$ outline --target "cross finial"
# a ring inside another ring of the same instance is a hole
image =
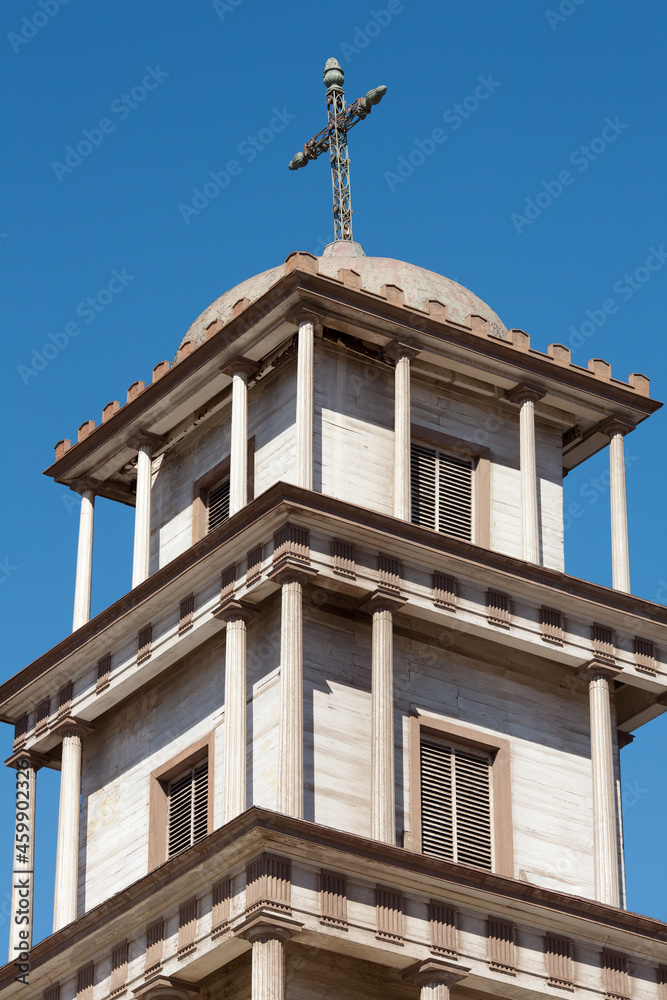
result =
[[[328,116],[328,124],[304,145],[303,150],[295,155],[289,164],[289,169],[297,170],[329,148],[332,176],[334,225],[334,239],[352,241],[352,218],[347,133],[356,123],[369,115],[373,106],[379,103],[387,88],[383,86],[373,89],[350,105],[346,106],[343,88],[344,74],[337,60],[331,57],[326,63],[323,78],[327,88],[326,97]]]

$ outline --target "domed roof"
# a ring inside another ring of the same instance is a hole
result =
[[[405,304],[422,310],[427,300],[436,300],[447,306],[447,316],[455,322],[465,324],[467,317],[472,314],[480,315],[489,322],[489,334],[504,340],[509,340],[508,330],[494,311],[472,292],[450,279],[427,269],[403,261],[382,257],[367,257],[359,244],[343,241],[329,245],[318,259],[318,273],[337,279],[339,270],[346,267],[360,273],[362,289],[380,295],[384,284],[394,285],[403,290]],[[246,298],[251,302],[259,298],[284,275],[286,265],[282,264],[245,280],[216,299],[192,324],[182,342],[191,341],[199,345],[205,338],[205,329],[217,319],[224,325],[229,321],[233,307],[239,300]]]

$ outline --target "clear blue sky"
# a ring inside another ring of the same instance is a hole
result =
[[[4,149],[0,250],[3,255],[5,486],[0,578],[5,619],[3,678],[12,675],[67,634],[71,620],[78,514],[75,496],[42,476],[58,439],[75,436],[84,419],[100,420],[101,408],[174,353],[189,324],[220,293],[299,249],[315,251],[332,238],[331,193],[326,160],[289,173],[286,163],[325,122],[323,64],[335,54],[344,68],[349,100],[384,82],[387,98],[350,136],[355,234],[369,254],[400,258],[448,275],[482,296],[508,325],[527,330],[540,350],[552,342],[571,344],[576,362],[602,356],[622,380],[635,370],[652,377],[652,395],[665,399],[667,264],[635,280],[652,248],[667,246],[665,199],[665,5],[659,0],[631,4],[620,0],[479,0],[433,5],[420,0],[281,4],[264,0],[116,0],[112,3],[45,0],[5,0],[1,13]],[[666,819],[667,787],[663,766],[667,728],[664,717],[640,730],[623,757],[629,908],[667,919],[667,875],[656,863]],[[662,410],[626,439],[633,592],[643,597],[667,601],[665,505],[667,416]],[[601,454],[566,479],[566,505],[579,504],[566,532],[567,572],[609,585],[611,576],[606,454]],[[97,506],[93,613],[106,606],[130,586],[132,511],[102,500]],[[37,933],[50,932],[58,775],[39,772]],[[11,822],[0,830],[0,937],[7,931]],[[12,801],[12,774],[2,769],[2,801]],[[210,203],[192,199],[218,176]],[[11,731],[3,726],[4,757],[10,752]],[[106,293],[114,270],[126,277]],[[617,308],[599,313],[606,299]]]

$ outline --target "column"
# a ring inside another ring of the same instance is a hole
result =
[[[308,316],[300,319],[298,335],[296,417],[296,485],[311,490],[313,489],[313,407],[314,385],[313,360],[314,354],[314,328],[313,317]]]
[[[619,668],[594,658],[578,672],[589,684],[591,761],[592,774],[595,880],[595,898],[599,901],[616,907],[620,906],[619,883],[619,865],[611,713],[611,692],[610,685]]]
[[[544,391],[525,383],[521,383],[505,393],[506,398],[513,402],[520,404],[520,464],[522,523],[522,551],[523,559],[536,564],[540,564],[538,504],[535,435],[535,403],[544,396]]]
[[[411,429],[410,376],[410,362],[417,355],[418,351],[401,342],[392,342],[384,353],[395,361],[395,403],[394,426],[394,516],[409,521],[411,517],[410,476],[411,467],[410,454]]]
[[[360,609],[372,613],[371,746],[371,838],[389,844],[395,844],[394,709],[393,698],[393,614],[405,602],[377,591],[361,603]]]
[[[148,578],[150,565],[151,477],[152,473],[151,448],[150,444],[141,444],[138,449],[134,541],[132,587],[134,588]]]
[[[600,430],[609,437],[611,533],[612,557],[612,582],[613,588],[630,594],[630,572],[624,451],[624,435],[634,428],[628,423],[612,417],[602,425]]]
[[[302,590],[306,577],[297,570],[286,568],[274,577],[281,586],[281,642],[280,665],[280,701],[281,705],[278,792],[278,811],[297,818],[303,818],[304,799],[303,794],[303,643]]]
[[[222,370],[232,378],[232,399],[230,449],[230,517],[247,504],[248,462],[247,399],[247,386],[248,378],[257,371],[258,365],[246,358],[238,357]]]
[[[258,610],[242,602],[233,600],[228,602],[216,613],[215,617],[226,622],[225,677],[225,746],[223,792],[223,824],[246,810],[246,633],[247,623]]]
[[[469,967],[460,966],[455,963],[435,958],[429,958],[411,966],[402,973],[402,979],[415,984],[420,987],[420,1000],[450,1000],[450,988],[468,976],[471,971]]]
[[[78,720],[66,719],[55,727],[55,731],[62,733],[62,755],[57,845],[53,932],[76,919],[77,914],[79,834],[81,763],[82,736],[92,727],[90,723],[83,723]]]
[[[73,618],[73,632],[90,620],[92,570],[94,506],[95,494],[88,484],[72,487],[81,493],[81,500],[74,603]]]
[[[9,918],[10,925],[9,944],[9,959],[10,963],[26,961],[22,956],[32,946],[33,926],[34,870],[36,773],[40,765],[28,750],[13,755],[8,764],[16,770],[16,789],[15,834],[13,849],[13,868],[11,903]],[[17,923],[17,917],[22,921]]]
[[[251,1000],[285,1000],[285,944],[292,936],[300,931],[303,925],[299,922],[288,917],[259,916],[246,921],[234,933],[252,943],[252,973]]]

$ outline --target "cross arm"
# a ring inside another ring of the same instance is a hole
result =
[[[294,170],[304,166],[311,160],[315,159],[329,147],[331,133],[337,128],[340,133],[345,134],[358,122],[369,115],[373,106],[379,103],[386,92],[387,87],[383,85],[368,92],[365,97],[360,97],[336,116],[319,132],[305,144],[302,151],[297,153],[289,163],[289,169]]]

